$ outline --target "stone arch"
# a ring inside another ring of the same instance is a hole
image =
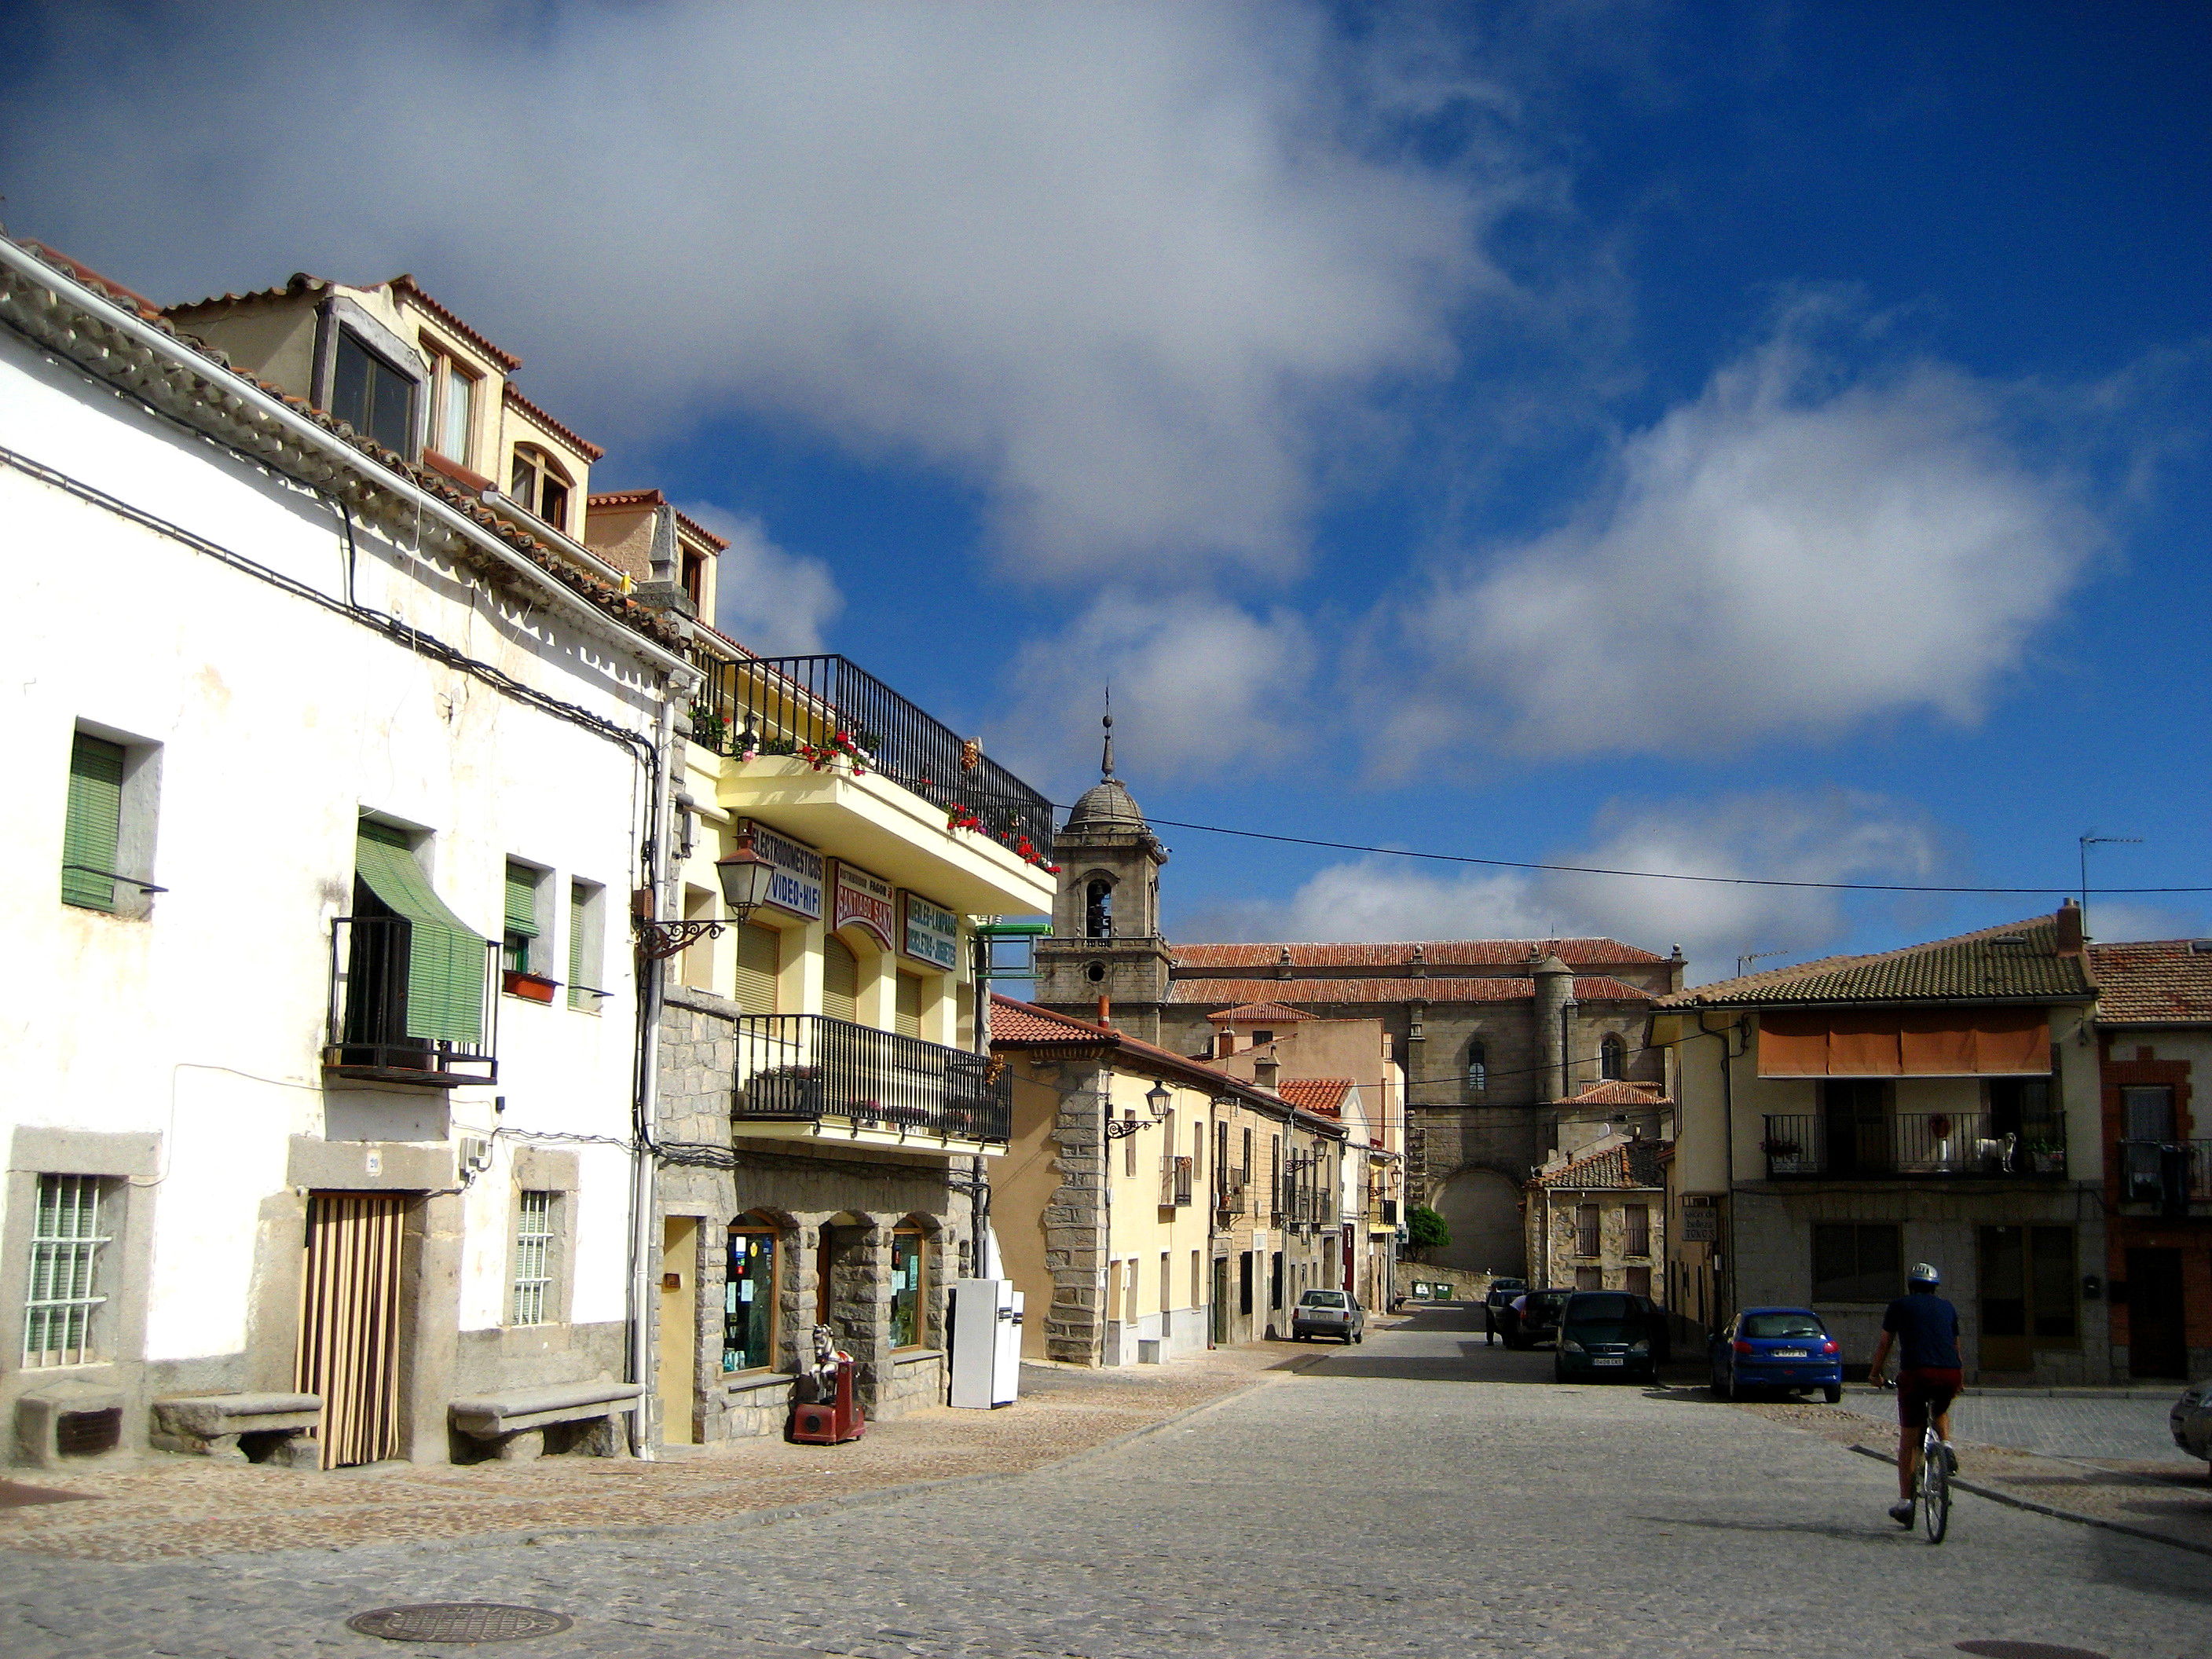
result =
[[[1524,1273],[1526,1255],[1519,1183],[1499,1170],[1469,1165],[1452,1173],[1437,1193],[1432,1205],[1444,1218],[1452,1243],[1432,1254],[1432,1260],[1439,1266],[1520,1276]]]

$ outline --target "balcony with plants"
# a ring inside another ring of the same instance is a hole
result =
[[[1972,1179],[2063,1180],[2068,1171],[2063,1120],[2055,1115],[2007,1129],[1987,1110],[1949,1113],[1889,1113],[1879,1116],[1808,1114],[1765,1115],[1760,1150],[1769,1180],[1874,1178],[1917,1181],[1954,1181]]]
[[[1002,1063],[989,1056],[822,1015],[750,1016],[737,1021],[733,1129],[740,1135],[853,1141],[878,1146],[990,1153],[1002,1151],[1012,1132],[1012,1081]]]

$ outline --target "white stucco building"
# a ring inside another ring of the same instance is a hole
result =
[[[455,417],[441,349],[498,354],[404,287],[306,296],[296,314],[319,366],[312,388],[250,379],[132,296],[46,252],[0,241],[0,520],[14,565],[0,834],[15,875],[0,893],[7,938],[1,1020],[0,1412],[15,1460],[211,1447],[328,1465],[536,1449],[538,1425],[614,1440],[641,1364],[630,1322],[640,1186],[631,1158],[640,1021],[629,930],[633,890],[652,884],[672,722],[696,683],[672,622],[635,603],[582,549],[581,500],[561,501],[567,525],[535,524],[526,503],[421,459],[426,437],[477,443],[477,465],[504,481],[571,436],[511,392]],[[381,445],[325,413],[350,397]]]

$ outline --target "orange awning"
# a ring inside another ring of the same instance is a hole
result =
[[[2047,1009],[2039,1006],[2017,1008],[1893,1010],[1775,1011],[1759,1016],[1758,1071],[1760,1077],[1879,1077],[2006,1075],[2045,1075],[2052,1071]]]

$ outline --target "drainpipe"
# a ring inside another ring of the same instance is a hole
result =
[[[1723,1252],[1723,1289],[1727,1307],[1715,1311],[1732,1316],[1737,1310],[1737,1250],[1734,1237],[1734,1199],[1735,1195],[1733,1121],[1732,1060],[1735,1056],[1730,1042],[1731,1026],[1715,1030],[1706,1027],[1705,1012],[1699,1010],[1699,1034],[1717,1038],[1721,1044],[1720,1064],[1723,1104],[1724,1185],[1728,1220]]]
[[[665,963],[638,952],[639,1036],[633,1127],[629,1352],[629,1380],[645,1385],[638,1408],[630,1414],[632,1449],[636,1456],[650,1461],[655,1456],[653,1429],[659,1414],[653,1319],[658,1253],[653,1237],[655,1161],[651,1145],[657,1120],[659,1034]],[[666,830],[676,717],[676,694],[672,689],[660,707],[655,746],[655,765],[648,810],[648,888],[655,916],[667,914],[671,900]]]
[[[1119,1321],[1121,1287],[1114,1269],[1111,1246],[1113,1198],[1113,1142],[1105,1127],[1115,1120],[1111,1091],[1112,1073],[1110,1061],[1101,1061],[1097,1075],[1097,1086],[1101,1115],[1101,1127],[1098,1143],[1101,1163],[1100,1187],[1102,1220],[1101,1255],[1103,1293],[1100,1305],[1099,1358],[1102,1367],[1105,1360],[1104,1348],[1107,1326]]]

